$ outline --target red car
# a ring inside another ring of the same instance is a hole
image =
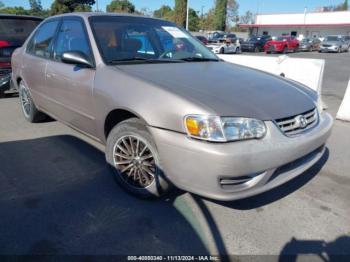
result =
[[[293,52],[297,52],[299,48],[299,42],[295,37],[291,36],[281,36],[277,38],[278,39],[268,41],[264,46],[264,51],[269,54],[272,53],[286,53],[291,51]]]
[[[198,35],[200,36],[196,36],[197,39],[201,41],[204,45],[207,45],[208,43],[208,39],[206,37],[202,36]]]

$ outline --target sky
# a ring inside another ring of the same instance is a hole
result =
[[[323,6],[336,5],[343,2],[343,0],[274,0],[237,0],[240,6],[239,11],[240,15],[244,14],[248,10],[254,13],[268,13],[291,12],[303,12],[306,6],[309,11],[313,11],[317,7]],[[166,4],[167,5],[174,6],[174,0],[131,0],[138,10],[139,9],[146,7],[152,10],[158,9],[162,5]],[[209,9],[214,5],[215,0],[189,0],[191,8],[201,12],[202,7],[205,13]],[[22,6],[26,8],[29,8],[28,0],[1,0],[6,6]],[[99,5],[99,9],[105,10],[107,4],[109,4],[112,0],[97,0]],[[41,0],[44,8],[48,8],[54,0]]]

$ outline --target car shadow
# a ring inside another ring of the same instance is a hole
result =
[[[173,205],[178,195],[174,194],[169,198],[165,198],[157,201],[141,200],[127,194],[116,185],[107,165],[103,152],[75,137],[66,135],[35,139],[0,143],[0,254],[15,255],[61,255],[65,254],[72,255],[151,255],[160,254],[169,255],[192,254],[204,255],[209,253],[199,234],[188,221],[188,216],[196,217],[187,206],[181,209],[187,212],[186,217]],[[186,205],[186,201],[181,201],[180,205]]]
[[[320,171],[327,161],[329,157],[329,150],[330,149],[326,148],[325,152],[318,162],[309,169],[299,176],[284,184],[271,190],[255,196],[240,200],[229,202],[217,201],[213,200],[209,200],[224,206],[240,210],[246,210],[255,209],[269,204],[279,200],[283,198],[296,191],[302,187],[315,177]]]
[[[294,262],[303,260],[306,261],[311,261],[348,262],[350,258],[348,251],[350,246],[350,236],[343,235],[339,237],[335,240],[330,242],[327,242],[323,240],[300,240],[293,238],[284,246],[280,254],[278,261],[285,262]],[[314,257],[318,257],[317,261]]]

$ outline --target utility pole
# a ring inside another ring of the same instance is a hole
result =
[[[99,9],[98,0],[96,0],[96,11],[99,12]]]
[[[188,32],[189,28],[189,0],[187,0],[187,6],[186,21],[186,29]]]

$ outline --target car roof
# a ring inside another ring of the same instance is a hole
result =
[[[0,14],[0,19],[5,18],[22,19],[28,19],[41,21],[45,19],[40,17],[34,16],[19,15],[9,14]]]
[[[163,19],[155,18],[141,15],[125,13],[117,13],[99,12],[76,12],[72,13],[69,13],[61,14],[49,17],[50,19],[52,18],[56,18],[70,16],[76,16],[84,18],[95,17],[101,16],[120,17],[134,17],[150,19],[155,20],[159,20],[164,21]]]

